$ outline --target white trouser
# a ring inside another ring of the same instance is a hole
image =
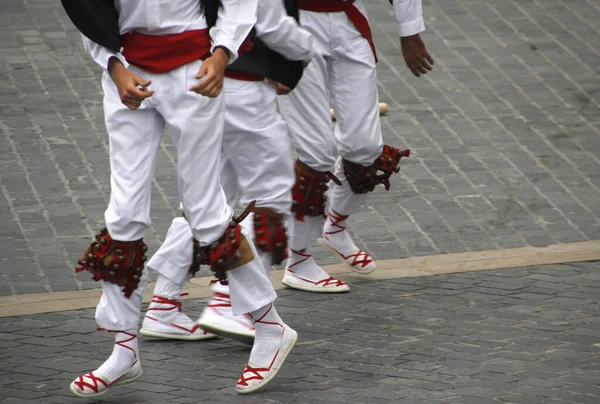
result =
[[[240,267],[227,271],[232,307],[234,314],[239,315],[254,311],[275,300],[276,294],[269,279],[268,275],[261,262],[247,231],[242,230],[253,250],[255,257],[253,261]],[[192,262],[193,246],[193,235],[186,219],[181,217],[174,219],[164,242],[147,264],[147,266],[178,285],[183,285],[190,279],[189,268]]]
[[[195,61],[164,74],[152,74],[130,65],[129,69],[144,79],[153,81],[150,89],[156,93],[144,101],[138,110],[132,111],[122,104],[115,85],[106,72],[103,78],[105,120],[110,142],[111,186],[111,200],[105,215],[108,230],[115,240],[130,241],[142,238],[146,227],[150,224],[150,211],[152,180],[158,151],[165,127],[168,127],[177,152],[177,170],[179,195],[185,206],[185,212],[191,224],[191,232],[204,245],[211,243],[222,236],[234,211],[226,204],[225,196],[220,185],[220,154],[224,119],[223,112],[223,96],[211,99],[189,91],[190,87],[199,81],[195,78],[202,61]],[[142,293],[147,283],[147,273],[130,299],[125,298],[119,286],[106,282],[102,282],[103,295],[96,311],[96,320],[101,327],[112,330],[136,330],[139,320]]]
[[[223,96],[211,99],[189,91],[190,87],[199,81],[195,78],[202,61],[195,61],[165,74],[152,74],[130,65],[131,70],[143,78],[152,81],[150,88],[155,94],[144,101],[137,111],[130,110],[121,103],[116,86],[106,72],[103,77],[105,119],[110,141],[111,185],[111,200],[105,215],[108,230],[113,238],[122,241],[130,241],[142,238],[146,227],[150,224],[150,209],[152,180],[158,151],[165,126],[168,128],[177,152],[177,169],[179,196],[182,201],[193,232],[202,245],[210,244],[221,236],[225,230],[233,212],[227,205],[220,183],[220,156],[224,118],[223,113]]]
[[[236,172],[234,167],[232,163],[226,156],[222,154],[221,165],[221,185],[225,194],[227,202],[230,207],[234,209],[238,206],[239,193],[238,180]]]
[[[296,89],[287,95],[278,97],[281,112],[289,126],[295,141],[299,159],[317,171],[326,171],[331,169],[338,155],[352,162],[365,165],[371,165],[382,150],[383,144],[379,118],[376,67],[373,52],[368,42],[356,29],[344,12],[322,13],[303,11],[300,15],[301,25],[314,36],[317,51]],[[336,113],[337,125],[333,128],[329,111],[331,103]]]
[[[144,271],[138,287],[129,298],[125,298],[120,286],[107,282],[101,280],[102,292],[102,296],[99,303],[96,308],[95,318],[98,325],[106,330],[119,331],[126,331],[137,335],[137,333],[144,289],[149,281],[148,271],[147,267]]]
[[[225,97],[225,121],[222,156],[228,162],[224,167],[225,171],[233,169],[235,173],[222,172],[222,182],[229,183],[235,175],[242,192],[238,202],[241,207],[247,206],[251,201],[256,200],[258,206],[271,208],[288,216],[291,205],[291,189],[295,181],[287,124],[277,116],[276,92],[267,82],[251,82],[226,78],[224,87]],[[233,185],[227,184],[227,188],[232,189]],[[227,201],[232,205],[233,201]]]
[[[295,182],[286,123],[277,118],[275,91],[265,82],[248,82],[226,78],[224,87],[225,97],[225,121],[223,141],[223,157],[221,179],[230,204],[235,205],[235,197],[238,184],[242,191],[239,198],[240,206],[245,207],[254,199],[258,206],[271,208],[288,216],[291,203],[291,188]],[[274,300],[276,296],[268,277],[268,273],[259,259],[259,255],[253,245],[256,258],[251,263],[227,272],[234,314],[242,314],[253,311]],[[192,235],[185,218],[175,218],[165,241],[148,263],[148,266],[175,283],[182,285],[188,281],[192,254]],[[251,214],[243,223],[243,231],[250,243],[253,233]]]
[[[352,162],[368,166],[382,153],[383,143],[379,117],[376,67],[373,52],[368,42],[358,31],[344,12],[322,13],[302,11],[300,15],[301,25],[311,32],[315,40],[317,51],[296,89],[288,95],[278,97],[281,112],[288,124],[295,142],[299,159],[317,171],[329,171],[340,156]],[[343,215],[354,213],[367,197],[353,194],[345,179],[341,166],[338,162],[334,173],[343,183],[342,187],[330,184],[330,206]],[[329,111],[331,103],[336,113],[337,125],[333,127]],[[364,13],[363,1],[356,1],[356,6]]]

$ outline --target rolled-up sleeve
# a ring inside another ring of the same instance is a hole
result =
[[[288,59],[295,61],[310,61],[314,53],[314,45],[312,35],[300,26],[295,19],[287,14],[284,4],[282,0],[260,0],[257,16],[256,31],[257,37],[261,39],[269,48],[279,53]]]
[[[405,37],[415,35],[425,30],[424,20],[422,14],[422,0],[393,0],[393,4],[395,16],[398,23],[399,37]]]
[[[211,53],[218,47],[225,47],[230,53],[229,64],[238,58],[238,49],[247,37],[256,23],[256,19],[258,0],[222,0],[222,6],[219,10],[216,25],[210,29],[210,33],[212,44]]]
[[[128,64],[125,59],[121,53],[114,52],[109,49],[98,44],[92,41],[86,37],[82,35],[83,42],[85,50],[86,50],[97,64],[101,66],[104,70],[108,71],[108,63],[111,57],[116,57],[122,62],[125,67],[128,67]]]

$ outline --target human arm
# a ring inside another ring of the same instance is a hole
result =
[[[394,13],[398,24],[398,29],[404,58],[407,65],[413,74],[418,77],[432,70],[432,66],[434,62],[419,34],[425,29],[422,13],[422,0],[393,0]]]
[[[212,55],[203,62],[195,78],[201,81],[189,90],[211,98],[217,97],[220,93],[224,83],[225,68],[238,57],[238,50],[247,37],[256,22],[258,0],[246,0],[242,1],[232,0],[221,0],[223,6],[219,8],[216,24],[210,30],[212,45],[211,51]]]
[[[123,56],[120,52],[115,52],[109,49],[94,42],[82,34],[81,36],[84,44],[84,48],[96,63],[100,66],[107,72],[109,65],[109,60],[113,57],[117,58],[125,67],[128,67],[128,64]]]
[[[260,0],[257,15],[257,21],[255,27],[257,37],[263,41],[269,48],[279,53],[289,60],[309,62],[312,59],[314,51],[314,46],[313,39],[310,33],[301,27],[295,19],[287,14],[283,0]]]
[[[139,108],[144,99],[153,95],[155,91],[149,91],[147,87],[152,83],[143,79],[127,69],[128,64],[123,56],[120,52],[115,52],[94,42],[82,35],[85,50],[89,53],[93,60],[107,72],[117,87],[118,92],[122,103],[130,109],[134,110]]]
[[[217,20],[215,26],[211,28],[210,33],[212,44],[211,52],[214,54],[216,49],[221,48],[228,52],[228,63],[232,63],[238,56],[238,49],[248,36],[255,24],[258,4],[258,0],[222,0],[222,7],[219,8]]]

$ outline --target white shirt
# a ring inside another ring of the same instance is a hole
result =
[[[424,21],[422,15],[422,0],[393,0],[394,13],[399,26],[399,37],[405,37],[415,35],[425,30]]]
[[[287,14],[283,0],[260,0],[257,13],[257,21],[255,26],[256,32],[256,36],[266,44],[271,49],[279,53],[289,60],[310,62],[314,54],[314,44],[312,36],[308,31],[300,27],[296,20]]]
[[[175,34],[191,30],[207,29],[207,24],[198,0],[115,0],[115,6],[119,14],[119,26],[121,35],[134,31],[146,34],[159,35]],[[211,53],[218,46],[224,47],[230,51],[230,64],[237,58],[239,48],[255,24],[258,4],[258,0],[222,0],[223,5],[219,10],[216,25],[209,31],[212,42]],[[96,62],[106,70],[111,56],[118,57],[127,67],[127,63],[122,54],[114,52],[93,42],[87,38],[83,36],[84,46]]]

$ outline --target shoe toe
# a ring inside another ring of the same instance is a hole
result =
[[[92,397],[99,396],[105,393],[109,389],[109,384],[101,377],[94,374],[94,371],[89,373],[81,375],[77,378],[70,384],[70,388],[71,392],[78,396],[83,397]]]

